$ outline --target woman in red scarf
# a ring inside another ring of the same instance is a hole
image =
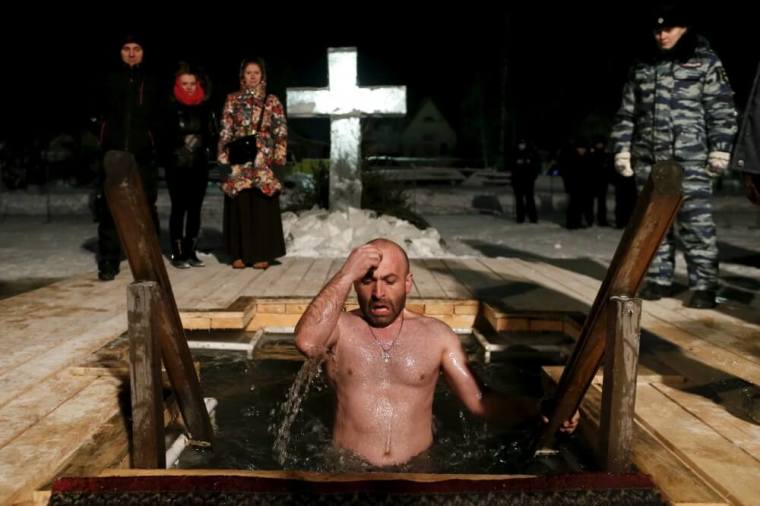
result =
[[[218,161],[223,164],[230,164],[232,173],[221,185],[225,195],[223,233],[226,247],[233,260],[232,267],[241,269],[249,265],[259,269],[265,269],[277,258],[286,254],[279,205],[280,183],[271,170],[273,166],[285,165],[287,146],[287,125],[283,106],[276,96],[266,93],[266,73],[264,63],[259,59],[243,60],[240,71],[241,90],[228,95],[224,106],[218,151]]]
[[[201,267],[205,265],[198,257],[196,251],[201,224],[201,210],[208,183],[208,149],[211,145],[215,122],[207,101],[207,95],[198,73],[185,64],[181,64],[175,75],[175,82],[169,108],[167,140],[171,149],[166,165],[166,178],[171,201],[170,234],[172,254],[171,259],[173,265],[178,268]]]

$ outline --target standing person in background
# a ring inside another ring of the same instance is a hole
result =
[[[215,120],[208,103],[207,85],[198,71],[183,62],[175,74],[175,80],[166,118],[165,146],[169,151],[166,157],[166,179],[171,201],[170,227],[171,253],[171,264],[177,268],[204,267],[203,262],[197,257],[197,247],[201,224],[201,210],[208,183],[208,168],[209,152],[215,130]]]
[[[225,193],[223,233],[227,251],[233,257],[232,267],[238,270],[250,265],[258,269],[266,269],[277,258],[286,254],[279,203],[280,181],[273,175],[272,166],[285,164],[287,148],[287,125],[283,106],[277,97],[266,92],[266,69],[262,59],[255,58],[243,60],[240,70],[241,89],[228,95],[224,106],[218,152],[218,162],[231,165],[231,176],[223,183],[222,188]]]
[[[661,245],[650,267],[645,285],[639,294],[642,299],[655,300],[672,295],[675,260],[676,233],[683,244],[692,294],[686,306],[699,309],[715,307],[718,284],[718,253],[716,229],[712,214],[712,181],[727,170],[737,125],[732,90],[722,63],[707,41],[691,28],[690,11],[683,5],[674,4],[660,7],[653,15],[653,39],[656,43],[651,54],[635,63],[630,70],[613,133],[616,170],[624,177],[648,178],[652,165],[659,161],[674,160],[684,168],[682,187],[684,199],[673,226]]]
[[[613,168],[613,163],[610,154],[607,152],[604,139],[598,138],[594,140],[591,150],[592,163],[591,196],[591,218],[593,219],[595,209],[596,213],[596,224],[600,226],[609,226],[607,219],[607,208],[606,203],[608,186]]]
[[[560,172],[568,198],[566,213],[566,226],[569,230],[584,228],[583,218],[588,219],[589,203],[590,194],[588,189],[589,181],[592,171],[592,160],[587,146],[583,141],[579,140],[572,143],[569,150],[562,155],[560,162]]]
[[[736,145],[731,160],[731,169],[740,173],[743,181],[748,199],[756,205],[760,205],[760,65],[758,65],[753,84],[742,118],[741,126],[737,138]]]
[[[516,205],[516,219],[517,223],[524,223],[526,216],[526,212],[528,218],[531,223],[537,223],[538,219],[536,209],[534,191],[535,183],[540,171],[540,161],[537,153],[529,147],[526,139],[520,139],[517,144],[516,148],[510,161],[512,176],[512,184]]]
[[[636,182],[636,178],[624,175],[614,170],[611,176],[615,191],[615,226],[619,229],[625,228],[629,222],[636,204],[638,193],[638,188]]]
[[[155,135],[158,123],[156,82],[143,66],[144,48],[142,39],[133,33],[124,38],[120,47],[121,65],[108,75],[98,105],[98,118],[101,122],[100,141],[103,152],[114,150],[127,151],[134,155],[157,234],[159,230],[159,221],[156,206],[158,191],[158,175],[155,163]],[[111,213],[101,192],[97,200],[97,211],[99,215],[98,236],[98,276],[101,281],[111,281],[119,272],[122,252],[120,242]],[[100,186],[105,182],[105,174],[101,169]]]

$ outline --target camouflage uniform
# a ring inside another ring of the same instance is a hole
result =
[[[623,99],[612,135],[615,153],[630,152],[634,170],[639,180],[646,180],[655,161],[676,160],[684,169],[683,191],[684,199],[673,226],[661,245],[649,269],[647,280],[662,285],[669,286],[673,280],[676,234],[682,242],[688,267],[690,287],[697,290],[717,290],[718,256],[716,230],[712,215],[712,179],[705,169],[709,152],[730,152],[737,127],[732,91],[720,60],[703,37],[687,32],[679,42],[680,50],[670,57],[661,56],[649,61],[638,62],[631,69],[623,93]]]

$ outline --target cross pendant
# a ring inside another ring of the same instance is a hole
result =
[[[387,364],[390,360],[390,355],[388,351],[382,350],[383,361]]]

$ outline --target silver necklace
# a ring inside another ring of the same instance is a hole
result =
[[[370,332],[373,338],[378,345],[382,351],[382,358],[385,363],[389,363],[391,357],[390,352],[396,343],[400,335],[403,328],[404,322],[404,317],[402,311],[401,318],[401,323],[399,329],[395,338],[391,341],[389,345],[384,345],[378,338],[375,334],[370,324],[369,328]]]

